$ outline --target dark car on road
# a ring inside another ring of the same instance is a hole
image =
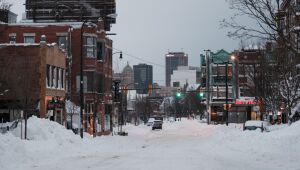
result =
[[[156,120],[153,122],[152,129],[153,130],[158,129],[162,129],[162,127],[163,121],[161,120]]]

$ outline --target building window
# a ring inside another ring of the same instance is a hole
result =
[[[104,61],[105,57],[104,58],[105,54],[105,44],[102,42],[97,42],[97,60],[101,60]]]
[[[59,75],[60,77],[59,70],[61,69],[57,68],[56,69],[56,74],[55,72],[56,76],[56,81],[55,88],[59,88]]]
[[[54,88],[56,87],[56,67],[52,66],[52,78],[51,87]]]
[[[58,46],[60,49],[67,50],[68,46],[68,41],[67,36],[58,36],[57,39],[58,43],[57,41],[58,45]]]
[[[95,87],[94,82],[94,72],[86,72],[87,82],[87,90],[86,88],[87,92],[93,92],[97,89],[94,89],[94,85]]]
[[[64,82],[65,80],[64,71],[65,73],[64,69],[61,69],[61,73],[60,71],[61,77],[60,75],[61,79],[61,88],[64,89]]]
[[[51,87],[51,66],[49,65],[47,65],[47,74],[46,83],[47,87]]]
[[[110,129],[110,115],[109,114],[105,114],[105,131],[111,130]]]
[[[33,36],[24,36],[24,43],[35,43],[35,37]]]
[[[98,132],[102,131],[101,124],[101,117],[98,117],[97,122],[97,132]]]
[[[87,58],[96,58],[97,54],[96,55],[97,51],[96,48],[97,44],[96,39],[95,37],[85,37],[84,50],[85,48],[85,54]]]
[[[99,93],[103,93],[104,91],[104,78],[103,74],[97,74],[96,72],[96,79],[95,77],[96,81],[95,79],[96,83],[95,81],[96,87],[96,89],[95,90]]]
[[[87,92],[87,76],[83,76],[83,91],[86,92]],[[77,92],[80,92],[80,76],[76,76],[76,88]]]
[[[16,42],[16,36],[9,36],[9,43],[11,44],[15,44]]]
[[[61,74],[62,70],[61,68],[58,68],[58,88],[61,89],[62,88],[61,85],[62,78]]]

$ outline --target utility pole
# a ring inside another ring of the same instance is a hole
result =
[[[211,110],[210,109],[210,58],[209,56],[211,51],[208,49],[209,50],[204,50],[206,53],[206,104],[207,120],[207,124],[210,124],[210,118],[211,120],[210,114]]]
[[[228,61],[224,64],[226,64],[225,71],[226,74],[225,79],[226,93],[226,126],[228,126],[228,120],[229,122],[228,117]]]
[[[81,32],[80,36],[81,40],[81,48],[80,53],[81,51],[80,58],[80,120],[81,124],[80,129],[80,135],[82,139],[83,137],[83,116],[84,100],[84,96],[83,92],[84,94],[83,79],[83,30],[84,32],[83,28],[85,24],[88,21],[86,20],[82,23],[81,28]]]

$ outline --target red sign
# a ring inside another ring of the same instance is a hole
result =
[[[255,100],[247,100],[249,101],[241,100],[236,100],[235,104],[238,105],[254,105],[257,104],[253,101]]]

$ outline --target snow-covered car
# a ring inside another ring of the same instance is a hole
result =
[[[162,127],[163,121],[159,120],[155,120],[152,126],[152,130],[158,129],[162,129]]]
[[[147,123],[145,124],[148,126],[152,126],[155,120],[155,118],[149,118]]]
[[[247,130],[255,130],[260,129],[262,133],[264,131],[269,132],[268,123],[263,121],[255,120],[248,120],[250,121],[246,121],[244,125],[244,128],[242,129]]]

